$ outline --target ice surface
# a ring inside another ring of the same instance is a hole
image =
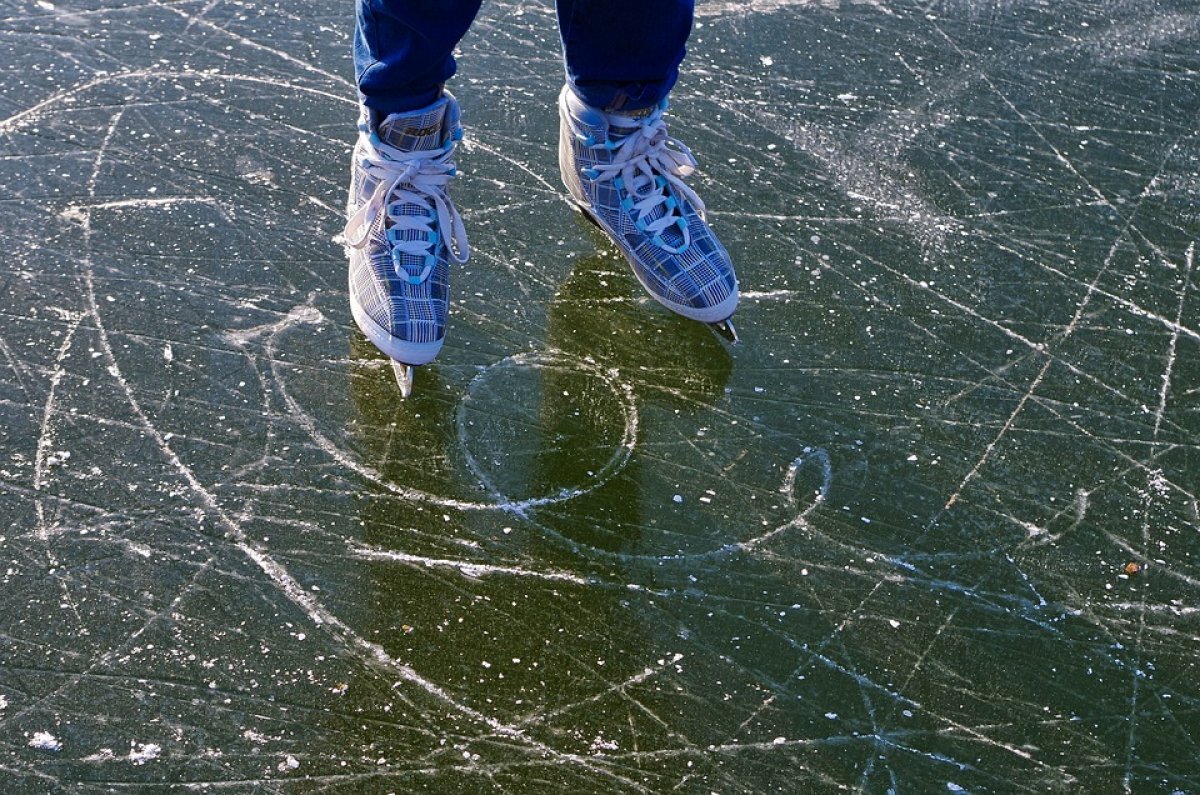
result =
[[[463,45],[455,88],[468,130],[454,196],[468,224],[474,258],[456,273],[451,339],[401,403],[389,368],[351,324],[339,232],[355,113],[349,58],[351,3],[206,0],[0,0],[0,775],[5,793],[146,791],[391,792],[1200,791],[1200,364],[1200,301],[1193,271],[1200,226],[1200,13],[1191,1],[701,2],[683,79],[673,97],[671,129],[702,161],[696,184],[737,263],[744,292],[737,349],[646,300],[615,250],[568,207],[556,170],[554,101],[562,73],[549,3],[490,2]]]

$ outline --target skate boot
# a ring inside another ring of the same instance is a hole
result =
[[[662,116],[668,105],[665,99],[653,107],[625,115],[607,112],[586,105],[567,85],[559,96],[560,127],[559,162],[563,183],[582,212],[612,238],[627,258],[638,281],[653,298],[680,315],[712,325],[728,339],[738,341],[730,319],[738,303],[738,285],[730,258],[704,219],[705,205],[683,179],[695,171],[696,161],[687,147],[668,135]]]
[[[433,360],[443,345],[448,320],[450,263],[466,263],[470,251],[462,221],[446,190],[456,171],[451,155],[462,134],[458,104],[448,92],[431,105],[420,110],[387,116],[373,131],[365,107],[359,121],[359,138],[354,149],[345,234],[349,264],[349,290],[352,315],[365,336],[391,360],[402,393],[406,398],[412,390],[413,367]]]

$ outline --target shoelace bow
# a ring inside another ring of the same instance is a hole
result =
[[[678,254],[685,252],[690,245],[690,235],[686,221],[680,211],[679,201],[671,192],[676,191],[693,206],[703,219],[706,209],[701,199],[682,179],[694,173],[698,163],[690,149],[680,141],[668,135],[665,123],[658,114],[648,117],[636,130],[621,138],[599,143],[587,142],[592,149],[608,149],[614,152],[611,162],[596,165],[583,171],[586,177],[599,182],[612,180],[619,192],[623,193],[622,206],[629,212],[637,211],[636,223],[660,248]],[[674,225],[679,227],[683,243],[677,247],[669,245],[662,237],[662,232]],[[663,216],[651,221],[646,220],[661,205],[665,205]]]
[[[368,176],[378,182],[369,199],[348,219],[344,234],[348,245],[360,249],[366,246],[381,212],[386,218],[383,232],[392,246],[393,262],[400,277],[410,284],[417,285],[425,281],[435,268],[442,230],[450,233],[446,243],[450,258],[457,263],[465,263],[469,257],[469,246],[462,218],[444,188],[456,175],[455,165],[449,159],[453,144],[436,150],[406,151],[393,147],[372,134],[365,142],[366,157],[363,166]],[[400,254],[421,258],[423,267],[419,275],[410,274],[403,266]],[[418,215],[401,214],[399,209],[408,204],[416,204],[426,211]],[[420,238],[407,240],[393,234],[411,229],[422,234]]]

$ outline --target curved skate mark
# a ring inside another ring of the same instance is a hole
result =
[[[1027,532],[1027,538],[1018,545],[1018,549],[1025,546],[1042,546],[1054,544],[1061,540],[1064,536],[1074,532],[1083,522],[1089,510],[1089,500],[1095,488],[1089,490],[1081,487],[1076,489],[1074,499],[1071,505],[1059,511],[1040,525],[1012,516],[1006,517]],[[1074,515],[1070,524],[1067,528],[1059,532],[1053,533],[1049,532],[1049,525],[1067,513],[1073,511]]]
[[[620,381],[616,370],[604,370],[590,358],[576,359],[559,351],[517,353],[483,369],[469,383],[456,411],[456,427],[459,445],[469,468],[495,501],[496,505],[506,505],[506,509],[524,518],[528,518],[526,509],[565,501],[597,489],[625,467],[636,445],[639,422],[637,407],[632,388],[628,383]],[[553,495],[523,500],[513,500],[498,489],[471,453],[468,441],[465,411],[470,401],[474,400],[479,388],[493,372],[503,367],[555,368],[580,370],[597,378],[609,388],[621,404],[625,414],[625,421],[622,440],[609,459],[594,476],[594,483],[589,486],[564,487]]]
[[[650,562],[654,563],[683,562],[688,563],[755,551],[758,547],[790,529],[807,525],[808,516],[826,500],[833,479],[831,459],[826,451],[820,448],[805,448],[804,453],[789,464],[779,489],[789,507],[798,508],[798,502],[794,493],[798,473],[805,464],[812,462],[819,468],[823,482],[810,501],[797,511],[791,519],[762,534],[743,541],[727,543],[711,549],[694,552],[671,554],[633,554],[616,552],[592,545],[581,543],[523,513],[522,518],[531,523],[545,538],[563,544],[571,553],[580,554],[586,552],[589,557],[601,557],[622,562]],[[649,590],[635,584],[628,584],[628,589],[635,591]],[[893,563],[912,568],[907,564],[889,559]],[[822,538],[830,538],[822,533]]]
[[[622,561],[687,562],[750,552],[788,530],[806,524],[809,515],[826,500],[833,480],[831,459],[825,449],[808,447],[788,465],[779,489],[787,506],[797,510],[793,517],[765,533],[740,542],[728,543],[703,551],[665,555],[621,553],[578,542],[534,518],[531,510],[559,504],[598,490],[625,468],[638,441],[639,414],[631,385],[619,379],[617,371],[604,369],[590,359],[577,359],[559,351],[517,353],[481,369],[471,381],[456,410],[456,426],[460,447],[470,469],[492,498],[491,502],[470,501],[441,496],[391,482],[375,469],[353,458],[324,435],[287,389],[285,373],[280,372],[277,351],[278,335],[299,324],[321,324],[329,321],[312,303],[316,295],[310,295],[307,303],[294,308],[277,322],[226,334],[239,345],[261,338],[278,389],[293,417],[320,449],[341,465],[401,498],[465,511],[490,510],[506,511],[529,523],[548,539],[558,542],[574,553]],[[499,490],[468,449],[463,410],[492,372],[499,367],[573,367],[602,380],[612,391],[626,411],[622,441],[590,484],[565,488],[553,494],[513,501]],[[402,563],[418,563],[456,568],[469,577],[487,573],[506,573],[560,579],[576,577],[559,573],[545,575],[523,570],[509,570],[465,561],[433,560],[360,546],[355,552],[359,555]],[[818,467],[822,482],[810,501],[800,507],[795,493],[798,474],[805,465]]]
[[[470,454],[464,449],[470,468],[493,497],[491,502],[463,500],[434,494],[395,483],[373,468],[355,459],[324,435],[287,389],[285,374],[280,372],[276,346],[278,334],[298,324],[322,324],[328,320],[311,302],[314,296],[310,296],[309,303],[295,307],[278,322],[227,334],[230,339],[240,344],[261,336],[274,379],[280,393],[294,418],[321,450],[347,469],[404,499],[467,511],[491,510],[508,512],[526,519],[528,510],[564,502],[592,492],[602,487],[626,466],[637,441],[638,411],[631,387],[618,379],[616,372],[605,370],[589,360],[575,359],[559,353],[527,353],[510,356],[482,369],[470,383],[464,402],[492,369],[504,366],[562,366],[573,367],[595,376],[608,385],[625,409],[626,417],[623,438],[611,457],[591,483],[562,489],[552,494],[512,501],[497,491]],[[463,439],[461,402],[458,414],[460,445]]]
[[[804,464],[813,459],[820,468],[822,480],[821,485],[808,505],[797,512],[792,520],[766,533],[737,545],[742,549],[748,551],[788,530],[805,524],[809,514],[826,500],[832,483],[832,467],[830,457],[823,448],[806,448],[803,455],[794,459],[789,466],[779,490],[790,507],[797,507],[797,501],[795,491],[797,475]]]

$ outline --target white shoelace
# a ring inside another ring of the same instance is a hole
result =
[[[618,175],[632,202],[630,209],[638,210],[638,226],[651,235],[656,244],[673,253],[683,253],[690,245],[690,234],[678,206],[678,202],[667,189],[668,184],[691,204],[703,219],[706,209],[701,199],[682,179],[694,173],[698,163],[690,149],[680,141],[668,135],[665,123],[657,112],[644,121],[637,129],[615,142],[607,144],[614,152],[612,162],[605,164],[597,164],[592,169],[595,181],[615,180]],[[679,225],[683,241],[680,247],[671,247],[662,240],[661,233],[673,225]],[[652,221],[646,220],[658,206],[666,204],[663,216]],[[595,148],[605,148],[606,144],[597,144]]]
[[[395,251],[425,259],[426,264],[420,276],[415,277],[403,271],[396,261],[397,274],[411,284],[419,284],[430,276],[440,238],[445,235],[450,258],[457,263],[465,263],[469,257],[469,244],[461,217],[445,189],[457,172],[449,157],[453,146],[433,150],[403,151],[385,143],[377,137],[364,135],[365,171],[377,184],[369,199],[348,219],[344,233],[347,244],[358,249],[365,247],[382,212],[393,229],[424,232],[422,239],[409,240],[389,239]],[[417,204],[430,214],[407,215],[396,212],[404,204]],[[435,216],[439,231],[432,236]]]

